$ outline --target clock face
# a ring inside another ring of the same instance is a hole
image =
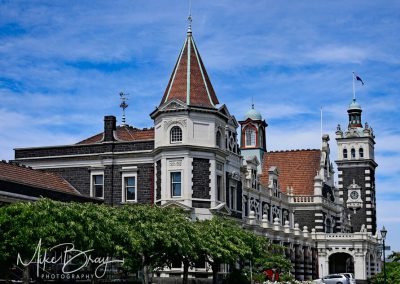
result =
[[[360,194],[356,191],[352,191],[350,194],[350,197],[355,200],[356,199],[358,199],[359,195]]]

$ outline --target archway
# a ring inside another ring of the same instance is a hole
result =
[[[346,253],[335,253],[330,256],[329,257],[329,272],[330,274],[339,273],[353,273],[354,275],[354,260],[352,256],[350,254]]]

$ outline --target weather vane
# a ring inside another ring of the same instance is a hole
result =
[[[191,28],[192,26],[192,21],[191,8],[192,4],[191,0],[189,0],[189,9],[188,22],[189,26],[188,28],[188,32],[192,32]]]
[[[122,124],[120,125],[124,126],[126,125],[125,122],[125,110],[128,106],[129,105],[125,102],[129,99],[126,97],[130,94],[126,94],[122,92],[119,93],[119,94],[122,101],[120,105],[120,107],[121,107],[123,111],[122,118]]]

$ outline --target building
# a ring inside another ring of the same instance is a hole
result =
[[[182,207],[196,217],[202,219],[210,218],[215,214],[223,214],[242,222],[247,228],[265,236],[286,247],[286,254],[294,264],[294,274],[297,279],[310,279],[336,272],[354,272],[357,279],[365,280],[380,270],[379,236],[376,231],[376,217],[374,171],[377,165],[374,160],[374,137],[371,127],[361,125],[361,108],[354,99],[349,108],[349,124],[346,131],[337,130],[339,185],[335,188],[333,164],[330,159],[329,135],[322,136],[322,149],[294,150],[271,152],[266,149],[266,129],[268,125],[253,105],[241,121],[237,121],[225,104],[220,104],[189,28],[184,44],[159,105],[150,115],[155,127],[148,129],[136,129],[124,123],[118,127],[114,116],[105,116],[103,132],[72,145],[15,149],[15,160],[31,167],[58,174],[64,178],[84,196],[103,199],[106,204],[116,206],[127,203],[140,203]],[[172,274],[173,270],[162,273]]]
[[[56,174],[41,170],[36,170],[17,163],[8,163],[5,161],[0,161],[0,206],[20,201],[35,201],[43,197],[62,201],[91,202],[102,203],[102,200],[96,199],[83,195],[70,184],[67,180]]]

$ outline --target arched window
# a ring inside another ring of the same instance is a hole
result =
[[[328,233],[332,233],[332,226],[330,218],[327,218],[326,221],[325,228],[325,232]]]
[[[178,126],[173,126],[170,132],[170,142],[173,143],[182,142],[182,131],[180,127]]]
[[[251,127],[247,127],[245,131],[245,142],[246,146],[256,146],[256,136],[255,129]]]
[[[364,152],[362,147],[361,149],[360,147],[359,152],[359,157],[362,158],[364,157],[364,153],[362,152]]]
[[[349,158],[348,157],[347,149],[343,149],[343,158],[345,159]]]
[[[355,152],[356,154],[356,152],[354,148],[352,148],[351,151],[351,158],[353,158],[353,160],[356,156]]]
[[[216,143],[217,147],[222,148],[222,141],[221,132],[219,131],[217,131],[216,136]]]

